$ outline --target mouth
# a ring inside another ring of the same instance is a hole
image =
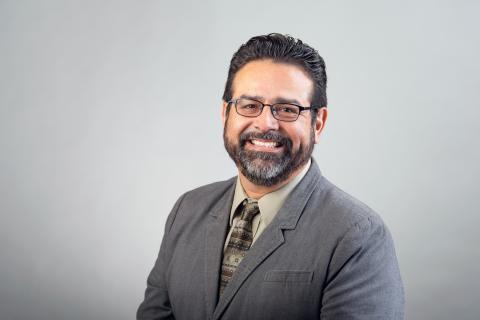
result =
[[[247,144],[247,148],[257,151],[272,152],[277,152],[282,150],[283,149],[283,145],[281,142],[277,141],[270,140],[264,139],[260,139],[254,138],[256,139],[249,139]]]

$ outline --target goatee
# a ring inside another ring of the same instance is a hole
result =
[[[223,133],[225,147],[229,155],[235,163],[241,172],[248,180],[256,185],[269,187],[284,181],[295,171],[307,163],[310,158],[313,151],[314,143],[314,133],[312,128],[309,144],[304,148],[301,144],[298,150],[294,154],[292,149],[293,145],[292,140],[284,135],[277,131],[269,131],[265,133],[257,132],[245,132],[240,135],[238,143],[235,143],[228,138],[226,134],[228,123],[228,118]],[[261,139],[274,142],[279,146],[283,146],[283,152],[277,153],[248,150],[244,147],[253,139]]]

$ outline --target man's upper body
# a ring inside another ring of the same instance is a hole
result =
[[[222,295],[218,296],[219,277],[225,238],[228,231],[231,205],[235,191],[236,179],[211,184],[184,194],[176,203],[166,223],[165,232],[159,256],[149,277],[145,298],[138,312],[138,319],[377,319],[403,319],[403,290],[391,236],[380,218],[367,207],[337,188],[321,175],[317,165],[314,161],[307,174],[291,193],[273,220],[251,247]]]
[[[159,256],[148,278],[145,299],[136,314],[139,319],[403,319],[404,293],[392,238],[379,216],[366,206],[340,190],[322,176],[317,164],[311,157],[314,145],[318,143],[327,118],[326,83],[325,63],[316,51],[299,40],[278,33],[252,38],[238,50],[232,58],[223,99],[222,112],[225,148],[238,168],[238,178],[208,185],[186,193],[177,201],[167,221]],[[244,210],[255,212],[255,217],[245,218]]]

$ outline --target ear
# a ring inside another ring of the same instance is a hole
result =
[[[223,125],[224,127],[227,119],[227,109],[228,103],[224,101],[223,100],[221,111],[221,116]]]
[[[325,107],[320,108],[317,113],[316,121],[315,122],[315,144],[319,143],[322,130],[324,129],[328,114],[328,113],[326,105]]]

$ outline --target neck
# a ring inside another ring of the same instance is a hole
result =
[[[249,180],[239,171],[239,175],[240,181],[244,190],[249,197],[257,200],[267,194],[275,191],[279,189],[287,184],[299,174],[305,167],[308,163],[305,164],[296,170],[291,173],[288,178],[272,186],[267,186],[257,185],[253,183]]]

